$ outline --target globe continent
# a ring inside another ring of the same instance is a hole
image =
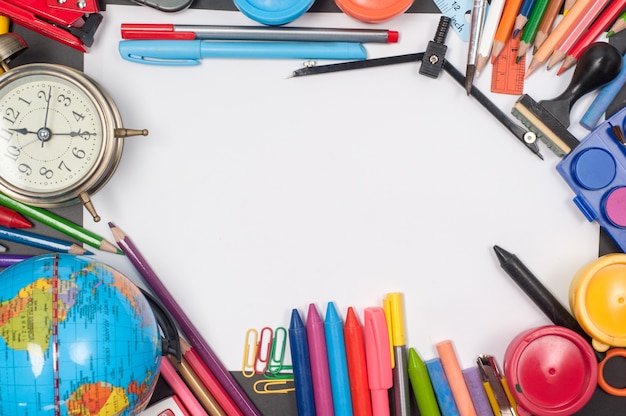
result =
[[[155,388],[161,356],[161,338],[155,318],[144,296],[134,283],[112,267],[93,261],[87,257],[68,254],[48,254],[29,259],[8,268],[0,273],[0,416],[53,415],[87,416],[92,415],[135,415],[145,408]]]

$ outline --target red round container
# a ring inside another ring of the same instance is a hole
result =
[[[593,394],[597,385],[598,369],[597,359],[591,345],[575,332],[563,327],[550,325],[533,329],[523,332],[513,339],[506,350],[504,360],[504,371],[510,390],[518,405],[519,415],[568,416],[580,410],[589,400]]]

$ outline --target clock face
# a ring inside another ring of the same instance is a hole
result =
[[[60,192],[75,185],[84,179],[99,161],[103,143],[103,127],[100,115],[93,98],[88,91],[69,78],[46,73],[24,74],[6,83],[0,83],[0,180],[4,181],[9,188],[15,188],[31,193],[51,193]]]

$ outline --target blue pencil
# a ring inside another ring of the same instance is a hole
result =
[[[453,397],[451,389],[443,369],[443,367],[439,357],[425,361],[426,368],[430,377],[434,392],[438,402],[442,416],[458,416],[460,415]]]
[[[324,324],[325,332],[332,392],[334,412],[336,416],[352,416],[352,405],[344,335],[343,328],[343,323],[333,303],[329,302],[327,306],[327,310]]]
[[[296,403],[299,416],[315,416],[315,407],[308,344],[306,330],[298,310],[294,308],[292,312],[289,330],[289,338],[295,387]]]
[[[61,252],[73,254],[93,254],[76,244],[71,242],[51,237],[24,231],[20,229],[13,229],[1,226],[0,227],[0,240],[4,240],[26,245],[54,252]]]
[[[526,24],[528,20],[528,16],[529,16],[536,0],[523,0],[519,11],[514,24],[513,33],[513,38],[516,38],[522,30]]]

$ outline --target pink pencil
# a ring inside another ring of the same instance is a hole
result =
[[[309,306],[306,322],[306,328],[308,344],[314,396],[316,416],[334,416],[334,411],[327,350],[324,324],[315,305],[312,302]]]
[[[613,21],[617,18],[626,5],[626,0],[616,0],[611,3],[582,36],[577,41],[568,52],[564,62],[556,75],[560,75],[568,69],[575,65],[578,59],[587,47],[596,40],[600,34],[610,26]]]
[[[162,358],[160,366],[160,371],[165,380],[183,404],[187,411],[194,416],[208,416],[208,414],[179,375],[171,362],[166,358]]]
[[[575,23],[554,51],[548,63],[547,68],[550,69],[565,58],[568,52],[576,42],[577,40],[581,38],[587,29],[601,12],[610,0],[595,0],[586,12]]]

